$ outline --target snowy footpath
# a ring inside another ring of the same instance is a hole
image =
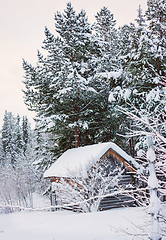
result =
[[[147,209],[137,208],[130,208],[126,209],[115,209],[107,211],[90,213],[76,213],[64,211],[48,212],[24,211],[16,213],[8,214],[0,214],[0,240],[119,240],[142,239],[148,239],[148,235],[144,235],[143,232],[148,234],[149,228],[150,217],[147,213]]]

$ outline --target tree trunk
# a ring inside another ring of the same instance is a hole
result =
[[[75,129],[75,147],[78,148],[79,146],[79,134],[77,126]]]

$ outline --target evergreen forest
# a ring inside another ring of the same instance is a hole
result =
[[[23,59],[24,80],[24,101],[28,109],[36,113],[35,119],[36,127],[32,130],[27,117],[14,116],[11,112],[5,111],[0,138],[0,200],[7,204],[11,205],[12,203],[25,206],[33,206],[32,193],[36,191],[43,193],[49,185],[43,178],[44,171],[50,167],[52,163],[68,149],[109,141],[114,142],[130,155],[136,159],[142,166],[147,167],[146,153],[148,148],[147,134],[152,135],[157,159],[156,166],[162,187],[164,177],[166,173],[165,163],[166,145],[166,14],[166,0],[147,0],[147,10],[143,12],[140,5],[136,11],[136,18],[134,22],[118,27],[113,13],[106,7],[101,8],[96,14],[94,23],[89,22],[85,9],[77,13],[71,3],[67,3],[64,12],[56,12],[54,16],[55,26],[55,32],[51,33],[49,29],[45,27],[45,38],[41,49],[37,53],[38,60],[35,66]]]

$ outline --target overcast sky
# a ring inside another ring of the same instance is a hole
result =
[[[37,60],[36,54],[37,50],[41,48],[44,37],[44,27],[47,26],[54,34],[54,13],[58,11],[62,12],[66,7],[66,3],[70,1],[62,0],[0,0],[0,128],[1,130],[5,110],[10,111],[16,116],[18,114],[21,116],[26,115],[34,127],[32,118],[36,114],[28,111],[26,106],[23,101],[23,94],[21,90],[25,87],[22,82],[24,73],[22,69],[22,57],[34,66]],[[146,8],[146,0],[74,0],[71,1],[74,8],[77,12],[84,8],[91,23],[94,21],[94,15],[104,6],[108,7],[110,11],[114,14],[114,17],[117,21],[117,26],[122,26],[123,24],[133,22],[137,15],[137,10],[140,3],[144,11]]]

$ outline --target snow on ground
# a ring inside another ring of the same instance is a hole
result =
[[[51,203],[49,197],[45,196],[43,196],[37,193],[33,193],[33,208],[38,208],[51,207]]]
[[[124,233],[124,231],[131,233],[141,233],[142,228],[147,232],[150,218],[147,213],[146,209],[138,208],[128,208],[126,209],[113,209],[108,211],[88,213],[76,213],[64,211],[49,212],[25,211],[15,213],[7,214],[0,214],[0,240],[111,240],[129,240],[135,236]],[[148,236],[143,236],[135,239],[148,239]]]

